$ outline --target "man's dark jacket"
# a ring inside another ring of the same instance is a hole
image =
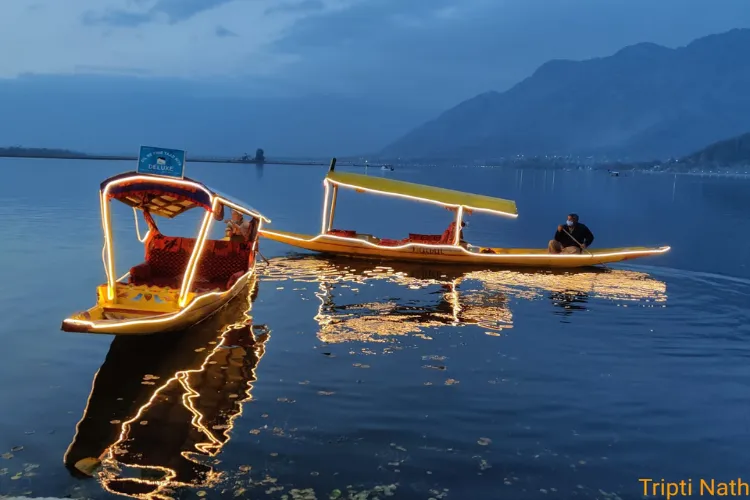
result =
[[[563,247],[579,247],[578,243],[571,238],[571,234],[579,243],[589,246],[594,242],[594,235],[586,225],[581,223],[577,223],[571,228],[563,225],[563,231],[556,231],[554,239],[559,242],[560,242]]]

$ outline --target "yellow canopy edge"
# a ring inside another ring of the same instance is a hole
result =
[[[516,205],[514,201],[442,188],[384,178],[352,173],[334,171],[327,174],[327,179],[334,184],[339,184],[345,187],[356,188],[405,197],[409,197],[455,207],[461,206],[471,209],[487,211],[514,216],[518,214]]]

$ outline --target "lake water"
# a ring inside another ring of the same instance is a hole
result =
[[[750,361],[750,182],[737,179],[635,174],[614,178],[601,173],[445,167],[369,173],[515,199],[521,212],[517,221],[472,215],[465,237],[473,243],[543,248],[567,213],[575,210],[596,235],[595,247],[669,244],[674,249],[667,255],[614,266],[607,273],[589,270],[567,273],[422,267],[320,258],[263,240],[260,249],[272,263],[259,266],[260,278],[247,293],[211,320],[179,336],[128,338],[63,333],[58,329],[64,316],[94,304],[94,287],[103,280],[97,188],[102,179],[131,167],[130,163],[0,160],[5,177],[0,186],[0,229],[2,233],[0,316],[0,494],[83,498],[134,497],[431,499],[642,498],[642,478],[728,481],[743,476],[749,459]],[[250,166],[188,164],[188,175],[249,202],[273,219],[272,227],[314,234],[320,226],[323,167]],[[451,221],[444,209],[344,193],[339,198],[336,225],[400,239],[410,232],[439,232]],[[143,258],[130,211],[118,209],[115,229],[120,273]],[[93,479],[80,472],[100,457],[104,467]],[[173,227],[195,231],[194,218]]]

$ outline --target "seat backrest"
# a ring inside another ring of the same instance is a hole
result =
[[[233,275],[239,271],[248,272],[251,261],[253,241],[244,242],[221,240],[206,240],[202,256],[201,262],[199,266],[197,276],[201,279],[211,282],[226,281]]]
[[[424,234],[413,233],[409,233],[408,239],[410,242],[421,243],[434,243],[436,244],[440,242],[442,238],[442,235]]]
[[[349,237],[353,238],[357,236],[357,235],[356,231],[350,230],[330,229],[327,234],[344,237]]]
[[[159,233],[151,235],[145,247],[145,259],[149,266],[152,275],[162,277],[177,277],[183,275],[195,245],[195,238],[189,238],[166,236]]]
[[[440,240],[440,244],[453,244],[455,239],[455,231],[456,223],[452,221],[448,228],[444,231]]]

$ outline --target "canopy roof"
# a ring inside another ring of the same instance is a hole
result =
[[[473,210],[484,211],[516,217],[518,212],[514,201],[442,188],[384,178],[352,173],[332,171],[325,177],[328,181],[339,186],[392,195],[435,203],[450,207],[457,207],[461,206]]]
[[[181,179],[134,173],[125,173],[106,179],[100,186],[101,191],[109,199],[116,199],[130,206],[167,218],[173,218],[193,208],[199,207],[211,211],[214,198],[229,202],[230,208],[241,208],[249,214],[266,219],[258,211],[248,205],[235,200],[212,189],[197,181],[187,178]]]

